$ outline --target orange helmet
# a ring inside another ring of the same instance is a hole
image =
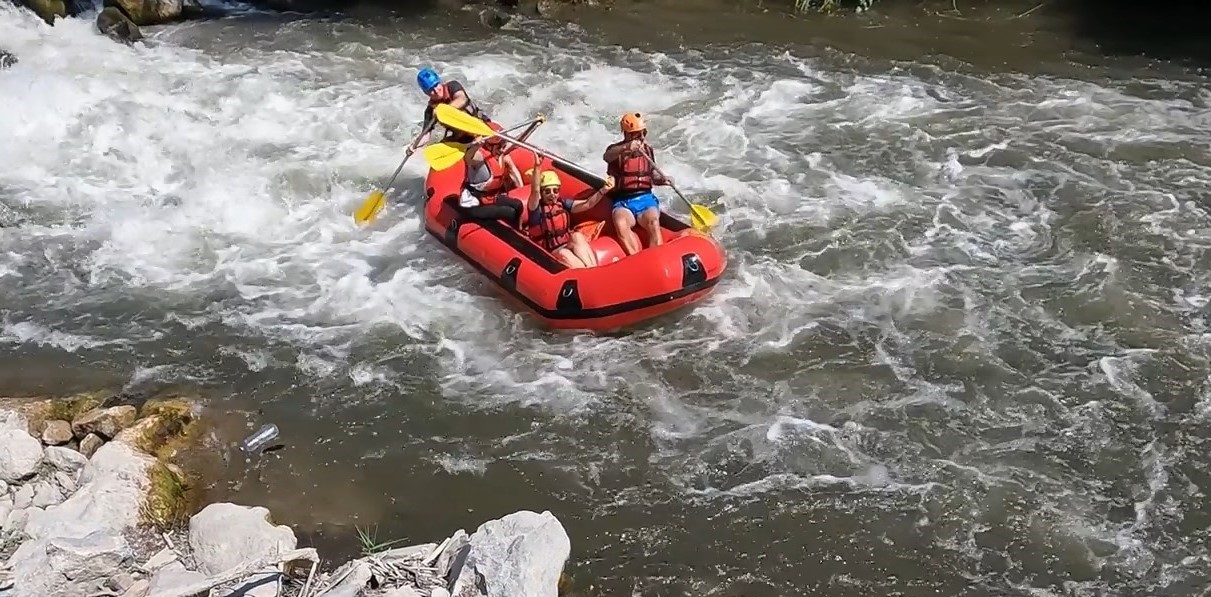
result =
[[[622,132],[626,134],[644,131],[646,130],[646,125],[640,113],[635,112],[624,114],[621,118],[620,124]]]

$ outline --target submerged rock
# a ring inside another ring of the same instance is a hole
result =
[[[143,40],[140,29],[118,9],[114,7],[106,7],[98,14],[96,22],[97,29],[103,34],[116,41],[128,43]],[[84,440],[82,440],[80,449],[84,450]],[[100,438],[91,434],[90,437]]]
[[[17,64],[19,59],[13,54],[6,51],[0,50],[0,69],[4,69]]]

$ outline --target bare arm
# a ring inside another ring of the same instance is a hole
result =
[[[531,188],[530,195],[527,206],[529,210],[534,210],[538,207],[540,199],[540,183],[542,171],[541,166],[542,157],[535,152],[535,165],[531,174]]]
[[[603,154],[603,161],[607,162],[614,162],[627,148],[627,143],[620,143],[608,147]]]
[[[476,138],[473,142],[468,144],[464,156],[464,163],[469,166],[475,167],[484,162],[479,153],[479,149],[482,144],[482,138]]]
[[[571,211],[574,213],[579,213],[592,208],[606,195],[613,186],[614,182],[613,177],[607,177],[605,184],[591,195],[583,200],[578,200],[573,202]]]
[[[467,106],[469,102],[469,98],[464,91],[461,90],[453,94],[452,99],[447,103],[453,107],[461,110]]]
[[[505,166],[508,171],[508,174],[513,183],[513,188],[520,188],[523,183],[519,172],[516,166],[513,162],[510,156],[504,156],[503,161]]]

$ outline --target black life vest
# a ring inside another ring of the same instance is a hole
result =
[[[537,208],[538,216],[538,226],[531,225],[528,230],[531,239],[550,251],[568,243],[571,239],[571,219],[569,213],[559,201],[549,204],[540,202]]]

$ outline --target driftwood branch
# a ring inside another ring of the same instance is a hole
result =
[[[189,597],[201,593],[207,593],[213,588],[232,581],[242,579],[271,565],[278,565],[297,560],[306,560],[316,564],[319,560],[318,553],[314,548],[304,548],[282,553],[239,565],[221,573],[190,584],[176,587],[156,596],[160,597]]]

